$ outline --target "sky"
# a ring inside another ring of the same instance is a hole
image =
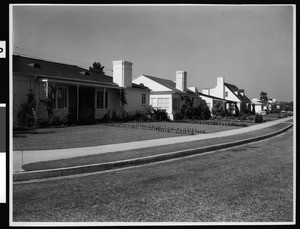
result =
[[[269,98],[274,98],[280,101],[292,101],[294,97],[293,88],[295,77],[293,73],[293,7],[289,5],[116,5],[14,5],[13,10],[12,36],[13,44],[13,50],[15,54],[26,55],[81,66],[89,67],[94,62],[99,62],[105,66],[105,71],[108,75],[112,75],[112,60],[125,60],[133,63],[133,79],[142,74],[150,75],[175,81],[176,71],[182,70],[187,72],[187,81],[188,87],[196,87],[200,90],[204,88],[212,88],[216,86],[217,77],[224,77],[226,82],[236,85],[239,89],[244,89],[248,98],[259,98],[261,90],[267,92]]]

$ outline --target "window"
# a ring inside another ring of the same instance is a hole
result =
[[[180,99],[178,98],[173,98],[173,111],[178,111],[180,106],[179,103],[180,105]]]
[[[146,104],[146,94],[142,94],[142,104]]]
[[[55,108],[60,109],[64,109],[68,108],[68,89],[65,87],[58,87],[56,91],[56,96],[55,94],[56,99],[56,103]]]
[[[228,92],[225,92],[225,97],[228,97]]]
[[[161,109],[169,109],[170,105],[169,100],[169,98],[158,98],[157,101],[157,107]]]
[[[106,90],[104,94],[104,91],[97,91],[97,108],[100,109],[105,109],[103,108],[107,109],[108,107],[108,93]]]

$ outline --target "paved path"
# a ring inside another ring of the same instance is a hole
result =
[[[245,133],[269,127],[277,124],[282,122],[291,121],[294,117],[290,117],[255,125],[248,127],[225,131],[207,134],[203,134],[188,136],[173,137],[167,138],[147,140],[114,144],[97,146],[78,148],[47,150],[21,151],[13,151],[13,172],[21,171],[25,171],[22,168],[22,163],[25,164],[36,162],[45,161],[68,158],[106,153],[129,150],[146,148],[150,147],[168,145],[178,143],[189,142],[208,139],[217,138],[239,134]]]

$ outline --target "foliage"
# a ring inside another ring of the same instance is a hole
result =
[[[219,101],[215,101],[217,102],[214,102],[212,110],[212,114],[215,115],[226,116],[227,114],[226,108],[225,106],[225,102]]]
[[[252,104],[252,114],[253,114],[257,113],[255,111],[255,104]]]
[[[146,108],[145,109],[145,115],[148,120],[155,121],[170,121],[169,117],[166,111],[166,110],[158,108],[155,108],[151,106],[150,106]]]
[[[53,86],[52,85],[49,89],[47,98],[43,99],[40,100],[41,104],[42,103],[46,106],[47,110],[47,120],[48,124],[50,124],[55,121],[55,119],[53,111],[55,104],[56,98],[55,100],[56,88]]]
[[[27,102],[23,104],[21,104],[21,108],[17,114],[18,119],[21,126],[26,128],[35,127],[38,125],[39,121],[39,116],[37,110],[37,106],[38,106],[37,102],[34,97],[35,97],[33,91],[30,89],[28,94],[26,95],[27,97]]]
[[[280,102],[279,104],[281,112],[282,110],[289,111],[293,111],[293,101],[289,102]]]
[[[125,89],[123,88],[119,90],[118,97],[119,97],[121,104],[120,109],[122,117],[123,120],[125,117],[126,112],[125,109],[125,105],[127,104],[127,100],[126,96],[127,94]]]
[[[259,114],[256,114],[255,119],[255,123],[262,123],[263,121],[263,116]]]
[[[262,91],[260,94],[260,99],[263,103],[267,103],[268,102],[268,98],[267,93]]]
[[[89,67],[89,70],[92,72],[103,75],[105,74],[104,69],[105,66],[103,66],[99,63],[101,62],[94,62],[92,67]]]
[[[204,120],[210,119],[211,117],[211,113],[208,106],[207,105],[205,101],[206,100],[201,100],[199,106],[194,109],[194,118]]]
[[[153,108],[152,111],[153,112],[151,117],[152,117],[154,121],[169,121],[169,118],[167,113],[166,110],[157,108]]]
[[[189,128],[173,127],[161,125],[152,125],[140,123],[108,123],[105,125],[110,126],[126,128],[137,129],[150,130],[164,132],[175,133],[192,135],[197,134],[205,134],[205,130],[200,130],[193,128]]]
[[[191,98],[187,96],[185,96],[183,97],[184,103],[179,112],[174,113],[174,120],[191,119],[208,119],[211,117],[211,113],[205,101],[206,100],[201,100],[199,105],[198,107],[194,107],[194,98]]]

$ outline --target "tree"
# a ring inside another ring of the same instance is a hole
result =
[[[195,118],[198,118],[204,120],[209,119],[211,117],[211,113],[208,106],[207,105],[205,101],[201,99],[199,106],[194,109],[194,114]]]
[[[261,102],[265,105],[267,109],[267,114],[269,112],[268,99],[267,93],[262,91],[260,94],[260,98]]]
[[[262,91],[260,94],[260,100],[265,103],[269,102],[268,101],[268,98],[267,93]]]
[[[99,63],[101,62],[94,62],[92,67],[89,67],[89,70],[98,74],[104,75],[105,74],[103,69],[104,69],[105,66],[103,66]]]

